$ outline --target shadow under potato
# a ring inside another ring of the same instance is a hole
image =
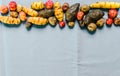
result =
[[[10,28],[15,27],[16,28],[20,27],[21,24],[16,24],[18,25],[14,24],[7,24],[3,23],[3,25]]]
[[[53,28],[54,28],[58,25],[56,23],[55,25],[47,24],[49,25]]]
[[[105,25],[109,28],[111,28],[113,24],[111,25],[107,25],[107,24]]]
[[[42,29],[46,27],[48,24],[44,25],[38,25],[32,24],[32,27],[38,28]]]
[[[69,28],[72,29],[76,26],[75,25],[71,26],[68,25]]]
[[[104,28],[104,27],[105,26],[100,26],[102,27],[96,27],[101,30]]]
[[[96,29],[95,31],[89,31],[87,28],[87,32],[92,35],[94,35],[96,33]]]

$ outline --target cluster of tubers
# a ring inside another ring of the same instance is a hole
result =
[[[11,1],[8,6],[4,5],[1,5],[0,7],[0,11],[1,15],[0,18],[0,22],[7,24],[15,25],[19,25],[21,22],[25,21],[26,23],[26,28],[32,27],[30,26],[33,24],[34,24],[38,26],[44,26],[49,23],[52,26],[56,26],[57,22],[61,28],[65,27],[66,22],[69,27],[73,27],[75,24],[75,20],[77,20],[81,28],[86,27],[89,31],[94,32],[97,28],[98,27],[103,27],[106,21],[107,26],[108,25],[112,25],[113,22],[116,25],[120,25],[120,18],[116,16],[119,14],[117,9],[120,8],[120,3],[114,2],[96,2],[92,4],[88,5],[85,4],[80,6],[80,3],[76,3],[70,6],[66,1],[62,6],[59,1],[54,3],[52,0],[48,0],[47,2],[38,1],[34,2],[31,4],[31,8],[26,7],[16,3],[15,1]],[[102,9],[101,11],[101,8],[105,9],[109,9],[108,14],[108,19],[102,18],[104,17],[104,13]],[[10,15],[8,16],[1,16],[8,13],[10,13]]]

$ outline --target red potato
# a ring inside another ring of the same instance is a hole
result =
[[[77,20],[82,20],[84,16],[84,12],[80,11],[77,13]]]
[[[109,18],[106,20],[106,24],[108,25],[112,25],[113,21],[113,19]]]
[[[46,9],[52,9],[54,4],[52,0],[48,0],[45,4]]]
[[[15,1],[11,1],[9,4],[9,8],[11,11],[15,11],[17,7],[17,3]]]
[[[7,12],[9,11],[7,6],[5,5],[1,5],[0,8],[0,12],[3,14],[9,13]]]
[[[65,27],[65,22],[64,21],[60,21],[59,24],[59,25],[61,28]]]
[[[26,13],[22,11],[19,13],[19,17],[21,21],[25,21],[27,19],[26,14]]]
[[[118,15],[118,11],[115,9],[110,9],[108,13],[109,18],[113,19]]]

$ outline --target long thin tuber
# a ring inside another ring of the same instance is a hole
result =
[[[29,17],[28,20],[28,22],[36,25],[42,25],[40,26],[44,25],[43,26],[47,24],[48,22],[49,21],[45,18],[41,17]]]
[[[116,8],[120,8],[120,3],[116,2],[97,2],[92,4],[91,3],[90,8],[102,8],[107,9]]]
[[[0,16],[0,22],[7,24],[14,24],[12,25],[16,24],[16,25],[20,24],[20,19],[19,18],[15,18],[8,16]]]
[[[23,6],[22,10],[27,14],[33,17],[34,17],[38,16],[38,12],[30,8],[28,8],[24,6]]]

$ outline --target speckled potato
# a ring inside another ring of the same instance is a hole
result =
[[[49,24],[53,26],[55,26],[57,22],[56,18],[54,17],[49,17],[48,20]]]
[[[88,31],[93,32],[97,29],[97,25],[94,23],[90,23],[87,27]]]
[[[21,21],[26,21],[27,17],[25,12],[21,11],[19,14],[19,17]]]
[[[16,18],[18,17],[18,13],[14,11],[11,11],[10,14],[11,17]]]
[[[89,12],[90,8],[87,4],[85,4],[80,7],[80,11],[84,12],[85,13]]]
[[[96,24],[99,28],[100,27],[104,26],[105,22],[105,20],[106,19],[102,18],[100,19],[96,22]]]
[[[73,27],[75,24],[75,22],[68,22],[68,26],[71,27]]]
[[[5,5],[1,5],[0,8],[0,12],[1,14],[5,14],[9,12],[7,11],[9,11],[7,6]]]
[[[115,18],[114,20],[114,24],[118,26],[119,24],[120,26],[120,18]]]
[[[22,6],[19,4],[17,4],[17,9],[16,10],[17,12],[21,12],[22,10]]]

